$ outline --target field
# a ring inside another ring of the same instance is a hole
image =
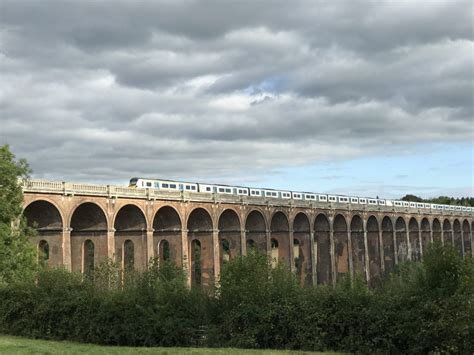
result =
[[[194,348],[147,348],[119,347],[101,346],[89,344],[81,344],[77,343],[28,339],[19,337],[8,336],[0,335],[0,354],[159,354],[163,355],[184,354],[218,354],[235,355],[239,354],[250,355],[264,355],[305,354],[337,354],[335,353],[295,352],[289,351],[261,350],[249,350],[222,348],[220,349]]]

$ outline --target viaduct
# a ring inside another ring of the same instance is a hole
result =
[[[302,284],[333,283],[346,274],[360,274],[370,283],[384,273],[391,271],[397,263],[407,260],[420,260],[429,242],[436,241],[454,245],[461,255],[473,255],[473,238],[474,220],[472,212],[452,211],[438,211],[410,208],[287,200],[246,196],[239,196],[95,185],[32,180],[24,184],[24,214],[29,224],[39,230],[33,242],[41,252],[41,261],[52,267],[62,267],[75,272],[87,273],[110,258],[124,267],[145,270],[150,259],[169,260],[184,268],[190,284],[208,285],[212,280],[218,279],[223,263],[254,248],[270,255],[274,261],[286,263]]]

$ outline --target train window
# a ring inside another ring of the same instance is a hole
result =
[[[231,189],[230,188],[226,188],[225,191],[227,193],[231,193]]]
[[[348,202],[348,198],[344,197],[339,197],[339,202],[345,203]]]
[[[322,201],[327,201],[327,196],[325,195],[319,195],[319,200]]]
[[[196,186],[191,186],[191,190],[196,190]]]
[[[369,199],[368,202],[370,205],[376,205],[377,204],[377,200],[371,199]]]
[[[177,187],[177,185],[175,184],[170,184],[170,188],[172,189],[176,189]]]
[[[159,188],[159,182],[155,182],[154,185],[155,188]]]
[[[358,199],[356,198],[351,198],[351,203],[358,203]]]
[[[385,205],[386,204],[385,200],[379,200],[379,205]]]
[[[359,203],[362,204],[366,204],[367,203],[367,199],[365,198],[359,198]]]
[[[146,182],[146,186],[148,187],[152,187],[152,183],[150,182]]]
[[[336,197],[334,196],[330,196],[328,197],[329,201],[334,202],[336,202]]]
[[[162,183],[162,188],[169,188],[169,184],[165,183]]]
[[[210,192],[211,191],[211,187],[206,187],[206,191]]]
[[[424,204],[422,203],[417,203],[417,208],[423,208],[424,206]]]
[[[186,185],[185,188],[186,190],[190,190],[192,188],[188,185]]]

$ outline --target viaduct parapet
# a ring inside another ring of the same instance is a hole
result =
[[[110,258],[124,267],[145,270],[149,259],[169,260],[184,268],[190,284],[208,284],[219,277],[221,267],[225,262],[254,248],[271,256],[274,262],[285,262],[303,284],[332,283],[347,274],[359,274],[369,282],[390,271],[399,263],[406,260],[420,260],[428,244],[433,241],[454,245],[461,255],[473,254],[473,234],[474,224],[472,212],[454,211],[435,211],[413,208],[397,208],[386,206],[358,205],[261,198],[160,190],[32,180],[24,185],[24,212],[29,224],[39,231],[33,241],[41,252],[43,261],[52,267],[62,266],[71,271],[86,273]]]

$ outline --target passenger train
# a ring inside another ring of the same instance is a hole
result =
[[[271,189],[253,188],[238,186],[219,185],[173,181],[169,180],[148,179],[135,177],[130,180],[129,187],[157,189],[172,191],[184,191],[198,193],[219,194],[239,196],[247,196],[259,198],[268,198],[288,200],[293,200],[316,201],[328,203],[350,204],[373,205],[406,208],[467,212],[473,212],[474,208],[470,207],[460,206],[444,205],[428,203],[413,202],[383,199],[351,196],[321,194],[309,192],[299,192]]]

